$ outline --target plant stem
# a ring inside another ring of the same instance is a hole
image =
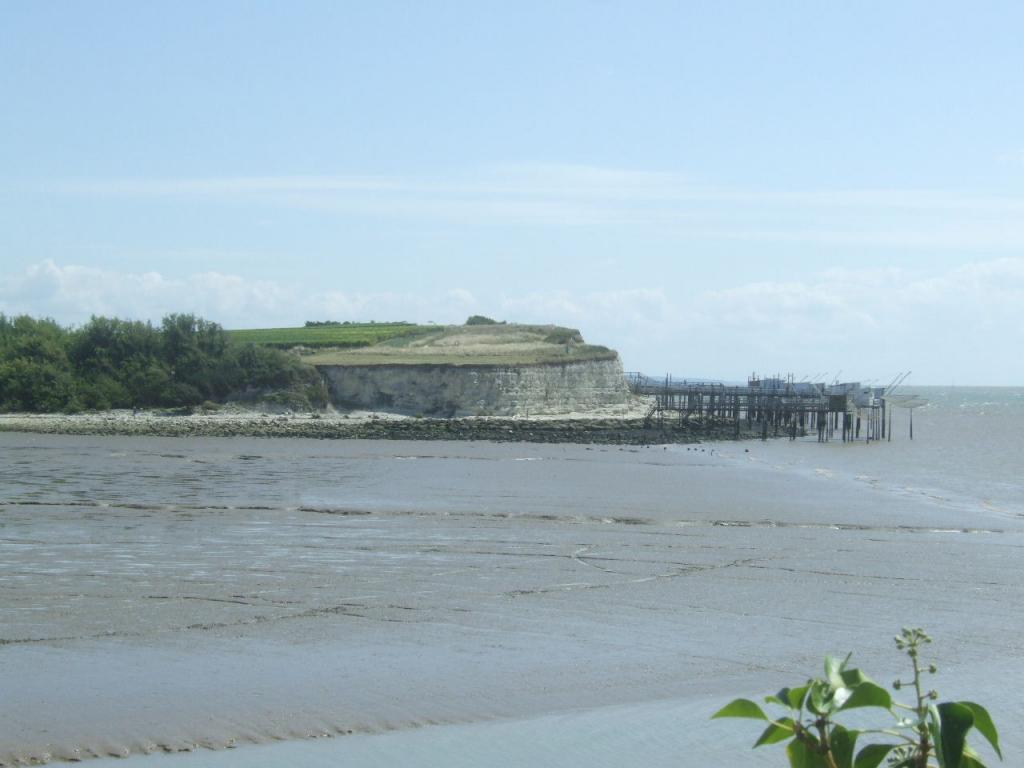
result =
[[[917,702],[916,710],[919,722],[915,726],[919,734],[919,754],[917,760],[919,768],[927,768],[931,747],[926,718],[927,714],[927,696],[921,692],[921,669],[918,657],[918,644],[915,639],[911,644],[908,653],[912,659],[914,674],[914,686]]]
[[[827,768],[839,768],[836,762],[830,744],[828,728],[829,723],[827,717],[822,717],[817,720],[815,724],[819,732],[819,739],[820,745],[818,749],[827,764]]]

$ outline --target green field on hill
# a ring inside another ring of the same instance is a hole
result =
[[[604,347],[586,344],[578,330],[550,325],[484,324],[455,326],[421,325],[406,323],[361,323],[333,325],[316,325],[303,327],[227,331],[233,342],[286,349],[299,347],[309,350],[303,354],[303,361],[313,365],[478,365],[489,366],[564,363],[616,359],[616,353]]]
[[[229,330],[227,334],[232,341],[241,344],[254,344],[284,349],[299,346],[310,348],[354,348],[365,347],[406,335],[415,336],[436,330],[435,326],[423,326],[410,323],[351,323],[336,325],[324,325],[288,328]]]
[[[616,353],[608,348],[588,345],[566,348],[549,347],[524,350],[512,350],[493,353],[474,351],[447,351],[415,352],[404,354],[384,351],[380,349],[326,350],[302,358],[304,362],[317,366],[433,365],[501,367],[589,362],[617,359]]]

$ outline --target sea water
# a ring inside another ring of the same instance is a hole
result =
[[[706,717],[732,696],[757,696],[815,673],[823,653],[851,651],[882,680],[902,671],[888,637],[903,623],[924,624],[935,636],[942,694],[987,702],[1001,723],[1024,716],[1012,681],[1024,676],[1021,557],[1024,552],[1020,435],[1024,422],[1024,389],[920,389],[930,404],[915,411],[912,442],[907,410],[896,411],[892,441],[818,444],[814,438],[680,446],[608,446],[0,435],[0,707],[0,762],[243,745],[238,750],[140,758],[141,765],[535,765],[695,765],[776,764],[779,756],[747,751],[756,734]],[[1024,745],[1007,725],[1007,748],[1018,757]]]
[[[961,506],[966,512],[982,508],[1009,515],[1019,515],[1024,509],[1024,388],[1006,387],[915,387],[912,391],[927,400],[927,404],[912,411],[904,408],[889,409],[887,428],[892,432],[887,442],[873,446],[879,450],[849,450],[835,441],[823,451],[808,451],[804,445],[797,451],[788,451],[778,441],[779,455],[788,457],[800,468],[816,465],[863,482],[882,484],[891,493],[917,493],[935,496]],[[872,447],[862,440],[850,447]],[[914,440],[909,439],[912,421]]]

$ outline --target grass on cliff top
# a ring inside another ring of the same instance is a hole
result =
[[[371,346],[401,336],[414,336],[434,331],[436,326],[422,326],[409,323],[355,323],[346,325],[238,330],[227,331],[229,338],[239,344],[254,344],[284,349],[302,347],[313,349],[324,348],[357,348]]]
[[[473,326],[417,326],[417,332],[393,337],[363,348],[321,350],[303,359],[314,365],[461,365],[508,366],[576,362],[616,359],[616,352],[605,347],[585,344],[578,330],[554,326],[520,325],[477,325]]]

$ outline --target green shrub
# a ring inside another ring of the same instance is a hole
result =
[[[75,398],[76,392],[75,383],[66,366],[54,360],[17,357],[0,363],[0,405],[6,411],[28,411],[51,412],[67,410],[69,405]]]
[[[292,355],[278,350],[233,343],[220,325],[189,314],[175,314],[165,317],[158,328],[149,323],[94,317],[79,329],[63,328],[52,320],[0,315],[0,410],[48,412],[152,406],[179,407],[226,399],[229,394],[242,390],[286,390],[314,408],[327,404],[326,392],[317,370]]]
[[[126,408],[131,406],[132,400],[127,387],[120,381],[110,375],[104,374],[99,374],[90,378],[80,380],[76,388],[76,394],[82,408],[93,410],[106,410],[114,408]]]
[[[890,693],[859,670],[848,668],[849,655],[843,660],[825,657],[825,677],[812,679],[797,687],[781,689],[777,694],[764,698],[766,703],[782,709],[785,714],[770,718],[757,703],[747,699],[736,699],[714,714],[713,718],[747,718],[766,721],[767,725],[753,747],[787,741],[786,752],[791,768],[877,768],[884,760],[892,768],[985,768],[981,758],[966,742],[967,733],[973,728],[987,741],[1001,760],[998,732],[987,710],[979,704],[965,701],[937,703],[938,693],[923,686],[924,673],[934,674],[937,670],[934,664],[923,665],[920,660],[920,647],[932,641],[922,629],[904,629],[894,638],[898,649],[906,652],[912,663],[913,679],[895,681],[892,687],[898,691],[911,686],[915,697],[913,705],[895,702]],[[857,708],[875,708],[887,711],[895,721],[879,728],[849,729],[836,722],[836,716]],[[866,744],[857,751],[857,742],[860,736],[881,737],[885,741]]]
[[[466,320],[465,325],[469,326],[480,325],[494,325],[505,324],[504,321],[499,322],[489,317],[481,315],[472,315]]]

